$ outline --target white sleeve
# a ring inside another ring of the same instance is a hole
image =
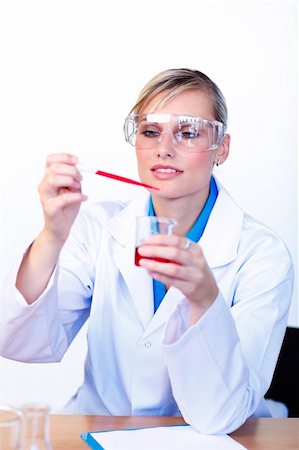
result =
[[[186,421],[199,431],[205,433],[228,433],[239,427],[255,411],[269,387],[286,327],[287,313],[292,290],[293,276],[292,268],[284,275],[283,282],[273,278],[272,287],[256,293],[256,298],[251,291],[247,300],[239,302],[230,309],[220,293],[214,303],[195,325],[188,327],[189,306],[185,300],[181,303],[170,318],[164,333],[163,347],[174,396],[181,412]]]
[[[21,261],[17,261],[6,280],[2,292],[1,305],[0,356],[26,362],[53,362],[60,361],[72,341],[88,317],[93,288],[94,272],[94,265],[86,244],[88,238],[84,236],[84,243],[78,225],[67,242],[62,252],[58,263],[44,292],[33,304],[29,305],[15,286],[15,282],[19,266]]]

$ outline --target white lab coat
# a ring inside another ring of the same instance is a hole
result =
[[[181,292],[173,287],[169,289],[158,310],[154,315],[152,280],[143,269],[134,265],[134,233],[135,215],[147,214],[149,197],[146,191],[127,204],[116,202],[87,204],[82,207],[49,285],[37,302],[29,306],[14,287],[15,273],[7,284],[5,299],[5,315],[0,342],[1,356],[22,361],[41,362],[60,361],[80,327],[89,316],[88,337],[88,353],[85,365],[85,381],[65,408],[66,413],[126,415],[182,415],[194,428],[204,433],[228,433],[239,427],[249,416],[270,416],[263,396],[269,387],[286,327],[293,282],[293,270],[289,253],[279,238],[265,226],[242,212],[218,181],[219,194],[200,243],[207,261],[216,279],[220,292],[214,304],[194,326],[188,328],[188,304]]]

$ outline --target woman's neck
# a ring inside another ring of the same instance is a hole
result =
[[[162,216],[174,219],[178,225],[174,229],[174,234],[182,236],[186,235],[187,233],[192,227],[203,208],[209,195],[209,186],[206,192],[197,193],[193,196],[183,197],[174,199],[164,198],[154,195],[152,197],[153,205],[156,216]]]

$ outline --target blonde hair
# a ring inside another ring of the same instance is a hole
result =
[[[155,107],[160,106],[182,92],[189,89],[197,89],[205,93],[210,99],[215,119],[223,123],[225,130],[227,126],[227,108],[225,99],[222,93],[216,84],[206,75],[199,71],[186,68],[180,68],[176,69],[170,69],[160,72],[149,81],[144,87],[140,93],[135,104],[129,113],[139,114],[149,103],[154,97],[162,92],[166,93]]]

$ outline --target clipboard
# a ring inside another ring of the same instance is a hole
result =
[[[113,430],[106,430],[82,433],[81,437],[91,449],[96,450],[190,450],[246,450],[246,448],[227,435],[208,435],[202,434],[194,430],[190,425],[184,424],[180,425],[173,425],[158,427],[121,429]]]

